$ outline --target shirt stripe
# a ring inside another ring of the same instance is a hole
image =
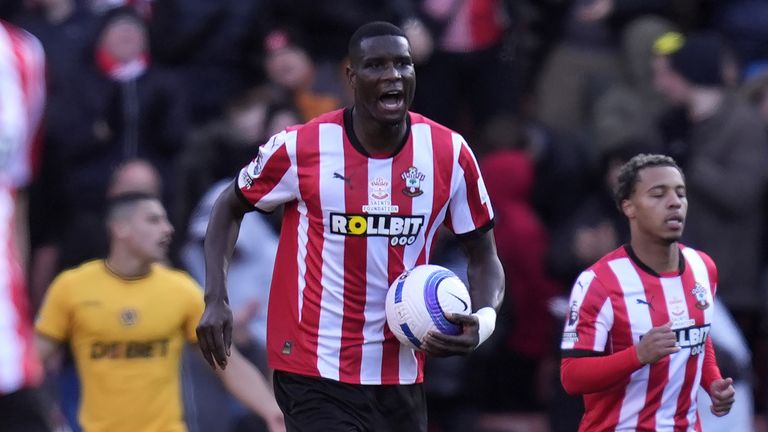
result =
[[[340,380],[340,355],[343,329],[345,284],[342,282],[351,269],[336,267],[332,263],[339,256],[345,256],[342,249],[346,242],[335,242],[323,241],[321,265],[321,283],[318,288],[322,293],[318,330],[318,369],[322,377],[336,380]],[[319,128],[319,170],[317,180],[319,200],[317,208],[318,215],[323,221],[330,220],[330,215],[326,208],[345,208],[344,195],[336,185],[331,183],[336,164],[332,159],[324,157],[327,152],[333,154],[344,154],[341,125],[322,123],[315,127]],[[321,230],[324,225],[329,225],[329,222],[311,225],[313,229]],[[323,230],[322,237],[327,236],[327,232]]]
[[[645,290],[641,278],[628,258],[621,258],[609,262],[610,267],[618,281],[619,287],[622,291],[624,304],[628,315],[633,343],[637,344],[641,335],[652,325],[649,307],[644,308],[636,307],[637,299],[647,304],[648,300],[645,295]],[[650,368],[646,366],[633,373],[630,383],[627,387],[619,416],[617,430],[634,430],[638,425],[640,418],[640,413],[646,401],[650,376]]]

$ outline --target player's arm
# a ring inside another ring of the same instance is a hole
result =
[[[216,370],[217,374],[228,391],[249,409],[260,416],[265,422],[271,432],[285,431],[283,415],[275,400],[274,396],[266,379],[256,367],[241,355],[236,348],[232,347],[227,369]]]
[[[705,346],[705,355],[702,368],[702,374],[701,385],[710,396],[712,403],[710,407],[711,412],[716,416],[720,417],[729,413],[732,406],[735,401],[735,391],[732,378],[723,379],[717,364],[715,352],[711,337],[708,337]]]
[[[237,194],[233,183],[221,192],[213,207],[204,241],[205,268],[206,272],[205,297],[205,309],[196,331],[199,346],[207,362],[215,369],[217,365],[223,369],[227,364],[230,351],[233,318],[229,303],[225,281],[229,262],[232,255],[244,214],[252,210]]]
[[[675,333],[671,330],[672,322],[663,325],[653,328],[643,336],[638,344],[609,355],[588,351],[572,350],[564,351],[561,363],[561,381],[565,390],[570,394],[587,394],[605,391],[625,380],[635,371],[648,364],[652,364],[667,356],[680,350],[676,343]]]
[[[446,317],[451,321],[462,326],[463,330],[461,334],[456,336],[445,335],[438,332],[430,332],[425,339],[423,350],[433,356],[444,356],[458,354],[467,354],[471,352],[491,335],[495,327],[496,313],[500,306],[504,295],[504,272],[500,261],[497,255],[496,247],[492,229],[476,235],[460,237],[461,243],[468,257],[468,269],[469,289],[475,311],[472,315],[452,314]]]
[[[36,331],[34,343],[38,356],[43,363],[44,364],[48,364],[52,358],[55,358],[61,351],[62,344],[59,342]]]

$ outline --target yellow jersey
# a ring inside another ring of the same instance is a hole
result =
[[[52,282],[36,322],[37,332],[56,341],[70,343],[81,383],[80,422],[85,432],[186,432],[182,414],[180,379],[180,357],[185,340],[196,344],[195,330],[204,308],[201,289],[187,273],[156,264],[146,276],[133,279],[124,279],[111,272],[102,260],[95,260],[62,273]]]

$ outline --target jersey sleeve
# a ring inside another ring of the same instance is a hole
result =
[[[561,342],[562,357],[575,357],[605,353],[608,335],[613,325],[613,309],[607,289],[597,278],[593,270],[587,270],[578,277],[572,289],[569,301],[569,307]]]
[[[191,276],[184,274],[184,292],[186,303],[185,320],[183,325],[183,329],[186,340],[193,344],[197,342],[196,329],[202,316],[205,307],[202,290]]]
[[[36,331],[41,334],[56,341],[63,342],[69,339],[71,332],[71,314],[72,312],[68,286],[65,275],[61,275],[54,280],[47,292],[36,320],[35,327]]]
[[[270,212],[282,204],[298,198],[298,186],[295,163],[295,148],[296,132],[283,131],[273,136],[259,148],[258,154],[248,165],[242,168],[237,178],[237,190],[240,197],[249,205],[263,212]]]
[[[476,159],[465,140],[456,134],[454,140],[454,149],[458,155],[454,169],[455,174],[452,179],[452,194],[449,205],[446,223],[453,233],[460,235],[470,234],[477,231],[483,232],[492,228],[494,215],[490,200]]]

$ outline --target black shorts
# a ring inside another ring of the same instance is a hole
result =
[[[0,395],[0,432],[49,432],[52,430],[44,413],[44,404],[38,390],[34,389],[23,389],[7,395]]]
[[[319,431],[350,432],[427,432],[426,398],[422,384],[406,385],[366,385],[348,384],[328,379],[306,376],[280,371],[274,371],[274,387],[277,402],[284,414],[288,431],[307,432]]]

